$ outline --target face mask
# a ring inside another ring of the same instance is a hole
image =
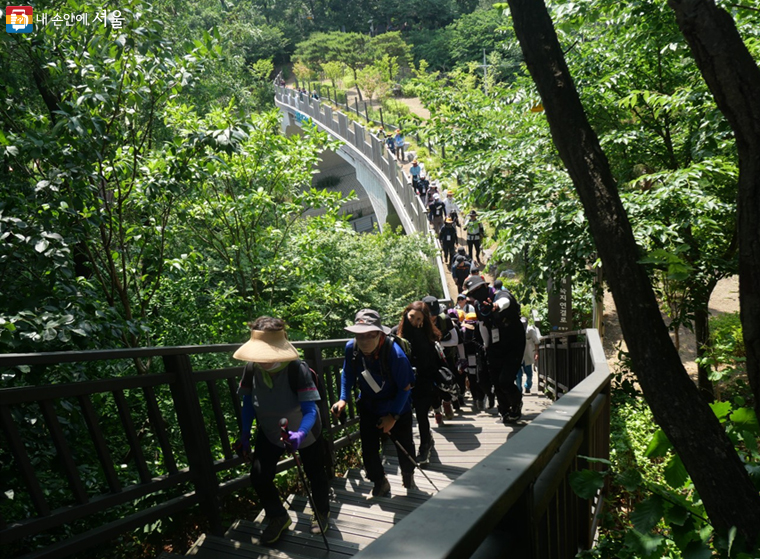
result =
[[[475,290],[469,292],[469,295],[478,301],[483,302],[487,298],[488,294],[488,290],[484,286],[480,286]]]
[[[357,338],[356,342],[361,352],[365,354],[365,355],[369,355],[373,353],[379,344],[380,339],[380,335],[369,338]]]

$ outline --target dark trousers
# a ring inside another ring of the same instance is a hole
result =
[[[442,244],[444,259],[447,264],[451,264],[456,253],[455,244],[449,244],[451,245],[446,244]]]
[[[269,519],[287,514],[281,502],[279,492],[274,483],[277,463],[285,450],[271,443],[262,433],[258,430],[252,461],[251,482]],[[320,514],[324,514],[330,510],[329,501],[329,486],[326,472],[324,447],[321,438],[308,447],[299,449],[300,455],[305,473],[308,478],[315,504]]]
[[[382,480],[385,474],[381,459],[380,449],[382,430],[378,428],[378,422],[381,418],[367,409],[360,400],[359,404],[360,426],[360,435],[362,446],[362,458],[367,476],[370,481],[375,482]],[[399,417],[390,433],[410,455],[414,456],[414,448],[412,428],[412,415],[410,410]],[[400,469],[404,473],[413,472],[415,468],[414,463],[401,451],[394,444],[399,460]]]
[[[474,259],[475,261],[480,262],[481,240],[469,240],[468,238],[467,242],[470,259]],[[474,251],[476,252],[477,256],[476,257]]]
[[[430,408],[439,408],[442,400],[440,392],[436,389],[431,380],[424,378],[418,377],[416,386],[413,388],[412,397],[413,405],[420,435],[420,439],[421,445],[429,444],[431,436],[430,422],[428,415]]]
[[[508,356],[493,355],[493,352],[488,352],[487,357],[490,380],[494,387],[494,390],[497,401],[497,407],[500,415],[504,416],[512,409],[518,408],[522,400],[522,393],[516,384],[516,375],[522,361],[517,362]]]

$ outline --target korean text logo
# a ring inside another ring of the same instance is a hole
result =
[[[7,6],[5,11],[6,19],[6,31],[9,33],[31,33],[33,30],[33,10],[32,6]]]

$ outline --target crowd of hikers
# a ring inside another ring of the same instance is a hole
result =
[[[391,490],[380,453],[382,437],[388,437],[396,445],[403,486],[415,490],[414,471],[429,465],[434,442],[431,418],[439,428],[470,406],[470,413],[495,413],[500,424],[516,423],[522,416],[523,391],[530,392],[540,332],[521,315],[521,306],[499,279],[491,287],[480,271],[483,228],[474,209],[462,223],[464,243],[459,241],[460,210],[450,190],[441,195],[437,181],[429,181],[422,166],[414,159],[409,170],[414,191],[421,199],[459,293],[452,308],[442,309],[438,299],[431,295],[407,304],[395,325],[388,327],[375,309],[361,309],[345,330],[354,336],[345,346],[339,398],[330,411],[339,419],[343,418],[349,401],[355,397],[365,475],[373,483],[372,498],[388,496]],[[297,351],[288,340],[284,320],[262,316],[250,324],[250,338],[233,356],[246,362],[238,391],[242,401],[242,433],[235,449],[251,462],[251,480],[266,513],[267,525],[260,540],[267,545],[276,542],[292,522],[283,505],[274,482],[277,463],[284,452],[292,453],[310,497],[312,512],[311,533],[324,535],[330,513],[325,447],[320,427],[329,419],[320,417],[316,402],[320,400],[319,377],[300,359]],[[386,138],[381,128],[380,133],[392,154],[403,162],[404,140],[400,130]],[[415,422],[420,442],[417,450],[414,444]],[[254,419],[257,423],[255,441],[250,440]]]
[[[345,347],[339,399],[330,410],[338,419],[344,416],[349,400],[356,398],[362,459],[367,478],[373,483],[372,498],[388,496],[391,490],[380,452],[382,436],[390,438],[396,446],[404,488],[415,489],[414,471],[429,465],[434,441],[431,418],[438,428],[469,406],[471,413],[496,413],[498,423],[511,424],[522,418],[523,391],[530,392],[540,332],[523,317],[516,298],[497,281],[491,287],[482,276],[469,275],[452,309],[442,309],[437,298],[431,295],[408,304],[393,328],[383,324],[379,311],[362,308],[345,330],[353,336]],[[277,462],[285,452],[293,453],[309,484],[312,509],[311,533],[324,535],[330,513],[322,423],[316,403],[320,397],[318,376],[300,359],[297,351],[288,340],[284,320],[262,316],[251,324],[250,340],[235,352],[234,357],[246,362],[238,391],[242,401],[242,433],[236,449],[251,462],[251,481],[265,511],[268,522],[260,540],[268,545],[276,542],[291,523],[274,483]],[[420,443],[417,450],[414,445],[415,419]],[[250,440],[254,419],[257,423],[255,440]]]

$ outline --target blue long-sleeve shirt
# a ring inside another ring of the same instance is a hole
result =
[[[341,399],[347,402],[353,386],[358,385],[360,392],[359,398],[367,409],[379,417],[387,415],[400,415],[411,410],[411,387],[414,383],[415,377],[410,363],[404,351],[396,344],[385,338],[383,344],[393,343],[387,350],[380,346],[372,356],[365,356],[359,350],[356,361],[354,358],[355,339],[346,344],[341,385]],[[361,374],[365,366],[377,385],[382,388],[376,394]],[[381,356],[387,354],[389,377],[383,374],[380,361]]]

